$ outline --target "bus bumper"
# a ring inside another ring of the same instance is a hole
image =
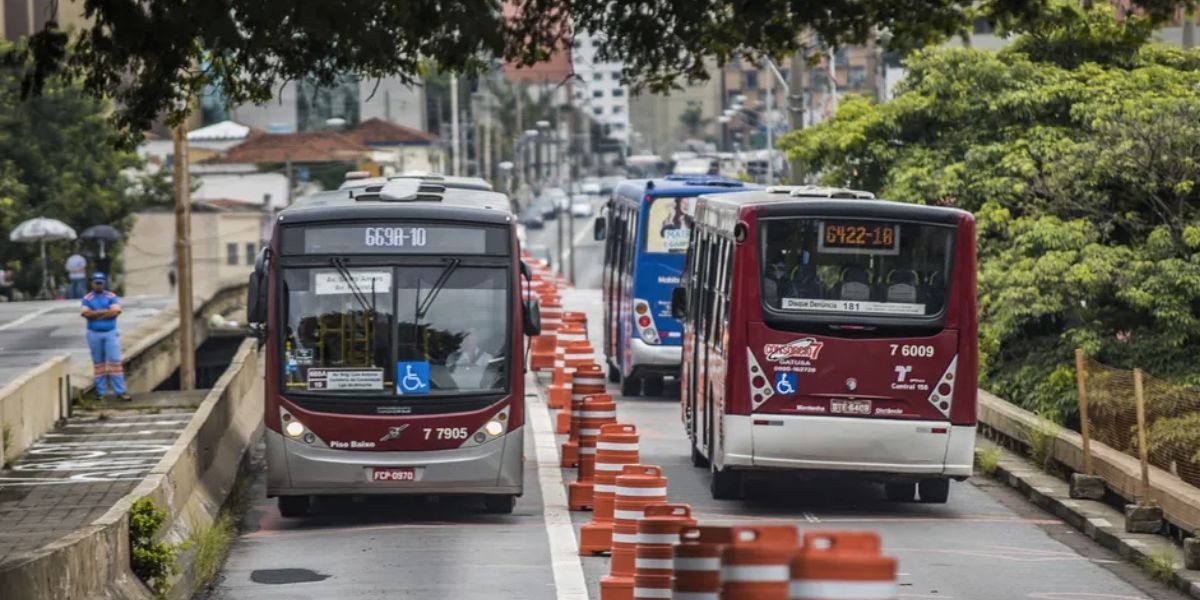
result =
[[[457,449],[421,452],[380,452],[337,450],[307,445],[268,429],[266,433],[268,497],[287,495],[432,494],[508,494],[519,495],[523,493],[523,426],[494,441],[478,446]],[[416,481],[392,482],[376,482],[371,480],[372,467],[415,467]]]
[[[895,476],[967,478],[973,473],[975,426],[953,426],[943,421],[909,421],[839,417],[772,415],[740,416],[724,416],[723,465],[747,469],[783,469],[807,471],[851,472],[878,474],[883,479]]]
[[[650,345],[637,338],[630,340],[631,346],[631,372],[640,375],[648,373],[654,373],[670,375],[675,375],[679,373],[682,358],[682,347],[675,345]]]

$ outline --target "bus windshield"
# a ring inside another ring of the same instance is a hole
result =
[[[955,229],[950,226],[848,218],[781,218],[764,220],[762,235],[762,295],[767,306],[776,310],[826,314],[851,313],[865,316],[920,317],[939,314],[944,308]]]
[[[284,344],[285,381],[289,391],[374,393],[384,395],[433,395],[504,392],[508,387],[508,282],[511,276],[507,267],[467,267],[452,259],[443,265],[355,268],[342,271],[332,268],[289,268],[284,270],[287,321]]]
[[[645,234],[645,252],[681,254],[686,252],[693,221],[695,197],[659,197],[652,200],[648,207]]]

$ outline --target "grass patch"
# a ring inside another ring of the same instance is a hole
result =
[[[996,446],[985,446],[976,448],[975,461],[980,471],[989,476],[993,475],[997,469],[998,463],[1002,455],[1002,450]]]
[[[1053,445],[1061,428],[1057,421],[1057,415],[1051,411],[1039,411],[1033,424],[1026,427],[1024,432],[1025,442],[1028,447],[1030,458],[1044,470],[1049,468],[1053,458]]]
[[[185,544],[195,552],[193,565],[195,590],[201,590],[210,585],[218,574],[238,530],[237,525],[249,507],[249,473],[241,472],[237,477],[224,505],[214,521],[210,525],[197,529]]]
[[[82,393],[75,399],[75,406],[82,410],[94,410],[100,405],[102,398],[93,390],[83,393]]]
[[[1169,546],[1160,546],[1146,552],[1145,556],[1141,559],[1140,563],[1143,569],[1153,578],[1162,582],[1169,583],[1173,580],[1175,565],[1175,551],[1173,547]]]

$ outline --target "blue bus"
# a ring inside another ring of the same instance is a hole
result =
[[[606,240],[602,285],[604,309],[604,349],[607,359],[609,381],[621,384],[621,393],[626,396],[662,394],[664,376],[679,377],[683,334],[682,324],[671,316],[670,303],[672,290],[679,286],[690,235],[692,214],[696,197],[702,194],[746,191],[760,188],[717,176],[702,175],[626,180],[616,187],[604,213],[595,223],[595,240]]]

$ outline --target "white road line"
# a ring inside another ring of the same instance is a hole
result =
[[[52,305],[29,313],[15,320],[0,326],[0,331],[3,331],[20,326],[63,305]]]
[[[537,396],[527,396],[526,402],[532,430],[545,525],[548,537],[550,554],[557,596],[561,600],[588,600],[588,594],[578,551],[577,540],[568,508],[566,495],[561,474],[558,450],[548,407],[538,388],[534,377],[531,373],[526,379],[527,390],[537,391]]]

